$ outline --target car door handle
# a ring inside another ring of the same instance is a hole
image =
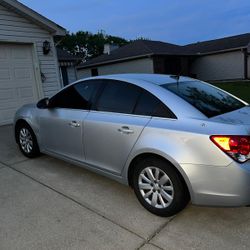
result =
[[[124,126],[120,128],[119,127],[118,132],[125,134],[132,134],[135,132],[129,128],[130,127]]]
[[[73,121],[68,124],[72,127],[80,127],[80,123],[76,121]]]

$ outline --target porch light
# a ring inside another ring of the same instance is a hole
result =
[[[51,48],[50,42],[46,40],[43,42],[43,54],[46,55],[50,52]]]

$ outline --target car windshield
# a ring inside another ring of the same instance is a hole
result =
[[[244,103],[223,91],[212,86],[204,83],[200,81],[188,81],[184,82],[179,82],[160,85],[164,88],[170,91],[180,97],[192,105],[200,111],[209,118],[239,109],[246,106]]]

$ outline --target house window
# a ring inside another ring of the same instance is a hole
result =
[[[94,76],[98,76],[98,69],[96,68],[92,68],[91,71],[91,75]]]
[[[65,86],[69,84],[68,74],[67,71],[67,67],[63,66],[61,68],[61,74],[62,78],[63,86]]]

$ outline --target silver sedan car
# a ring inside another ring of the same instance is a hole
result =
[[[38,156],[40,152],[62,159],[104,175],[131,186],[141,204],[149,211],[160,216],[170,216],[182,210],[191,199],[192,204],[216,206],[244,206],[250,204],[250,150],[250,107],[247,103],[218,88],[201,81],[186,77],[150,74],[122,74],[120,75],[100,76],[77,81],[63,89],[51,98],[46,98],[35,104],[25,105],[17,111],[15,118],[15,138],[23,154],[28,157]]]

